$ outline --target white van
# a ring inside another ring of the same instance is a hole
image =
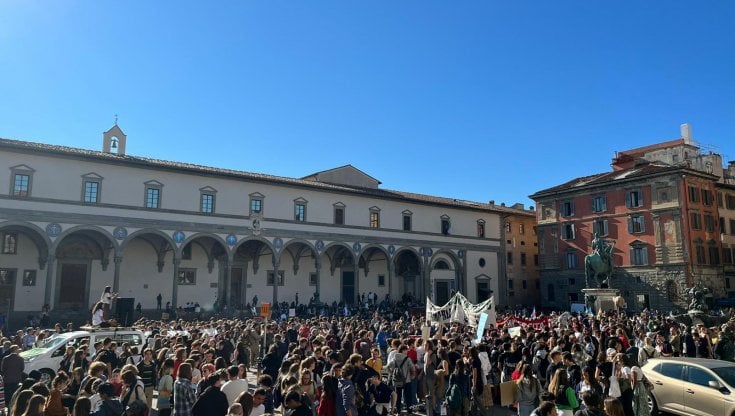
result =
[[[83,330],[51,335],[41,347],[36,347],[18,354],[24,359],[25,364],[24,373],[36,370],[42,373],[42,381],[51,381],[59,367],[64,354],[68,346],[78,347],[86,339],[92,354],[94,343],[109,337],[120,346],[124,343],[128,343],[132,347],[137,347],[141,353],[145,341],[145,337],[142,331],[132,328],[100,328],[84,327]]]

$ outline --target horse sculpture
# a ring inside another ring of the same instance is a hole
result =
[[[612,258],[612,253],[614,244],[609,244],[596,235],[593,241],[593,252],[585,257],[585,266],[586,288],[598,288],[604,285],[610,288],[610,280],[613,271]]]

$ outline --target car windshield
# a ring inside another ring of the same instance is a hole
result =
[[[730,366],[726,367],[712,368],[713,373],[714,372],[727,383],[730,387],[735,387],[735,366]]]
[[[66,344],[69,338],[65,337],[52,337],[40,347],[33,348],[27,351],[21,352],[20,355],[22,357],[28,357],[38,355],[54,349]]]

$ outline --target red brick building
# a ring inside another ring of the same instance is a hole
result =
[[[629,306],[635,309],[651,308],[666,309],[674,305],[685,306],[685,289],[698,281],[712,289],[714,298],[725,296],[725,284],[720,253],[722,249],[716,187],[722,176],[722,164],[719,155],[701,153],[690,137],[689,126],[682,127],[682,138],[623,152],[618,152],[612,163],[613,171],[574,179],[561,185],[540,191],[530,196],[537,204],[539,262],[542,300],[545,307],[567,308],[572,303],[583,302],[581,289],[585,287],[584,258],[591,250],[590,245],[595,231],[615,244],[613,262],[615,269],[611,285],[621,291]]]

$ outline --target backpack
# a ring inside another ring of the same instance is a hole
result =
[[[401,364],[393,369],[391,375],[391,379],[395,387],[401,388],[405,385],[406,381],[406,375],[403,370],[404,365],[408,359],[407,355],[401,363]]]
[[[463,403],[463,399],[461,390],[458,384],[452,380],[450,384],[446,394],[447,404],[449,408],[453,410],[457,410],[461,409]]]

